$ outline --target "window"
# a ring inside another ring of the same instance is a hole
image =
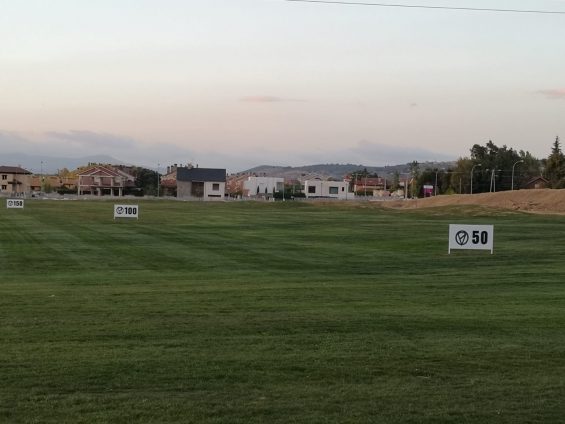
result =
[[[7,180],[7,175],[6,174],[2,174],[2,180]]]
[[[339,190],[338,191],[338,187],[332,186],[330,187],[329,188],[329,193],[332,194],[338,194]]]
[[[316,192],[316,187],[314,186],[308,186],[308,193],[311,194],[315,194]]]
[[[7,185],[3,185],[1,186],[2,190],[7,190]]]
[[[212,190],[215,191],[219,191],[220,189],[220,184],[218,183],[213,183]]]

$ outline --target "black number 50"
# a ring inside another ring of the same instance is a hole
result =
[[[484,245],[488,243],[488,232],[486,231],[478,232],[480,231],[473,231],[472,236],[472,243],[475,244],[479,244],[479,242]]]

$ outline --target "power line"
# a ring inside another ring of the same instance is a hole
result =
[[[358,6],[371,6],[378,7],[401,8],[426,9],[461,11],[481,12],[502,13],[514,13],[537,14],[546,14],[565,15],[565,11],[545,10],[506,9],[494,8],[452,7],[454,6],[434,6],[410,4],[377,3],[341,1],[319,0],[282,0],[288,2],[298,2],[305,3],[326,4],[345,5]]]

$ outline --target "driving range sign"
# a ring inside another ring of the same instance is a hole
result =
[[[115,204],[114,207],[114,219],[119,218],[134,218],[139,219],[139,205],[123,205]]]
[[[24,207],[24,200],[22,199],[7,199],[6,203],[6,207],[10,209],[23,209]]]
[[[450,254],[452,249],[477,250],[490,250],[493,254],[494,240],[494,225],[474,225],[450,224],[449,229],[449,244],[448,253]]]

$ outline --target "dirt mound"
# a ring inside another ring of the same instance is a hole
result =
[[[402,201],[383,202],[389,207],[398,208],[427,208],[444,206],[465,205],[475,205],[537,213],[552,213],[565,214],[565,190],[543,189],[538,190],[523,190],[509,191],[494,193],[485,193],[469,195],[442,195],[430,198]]]

